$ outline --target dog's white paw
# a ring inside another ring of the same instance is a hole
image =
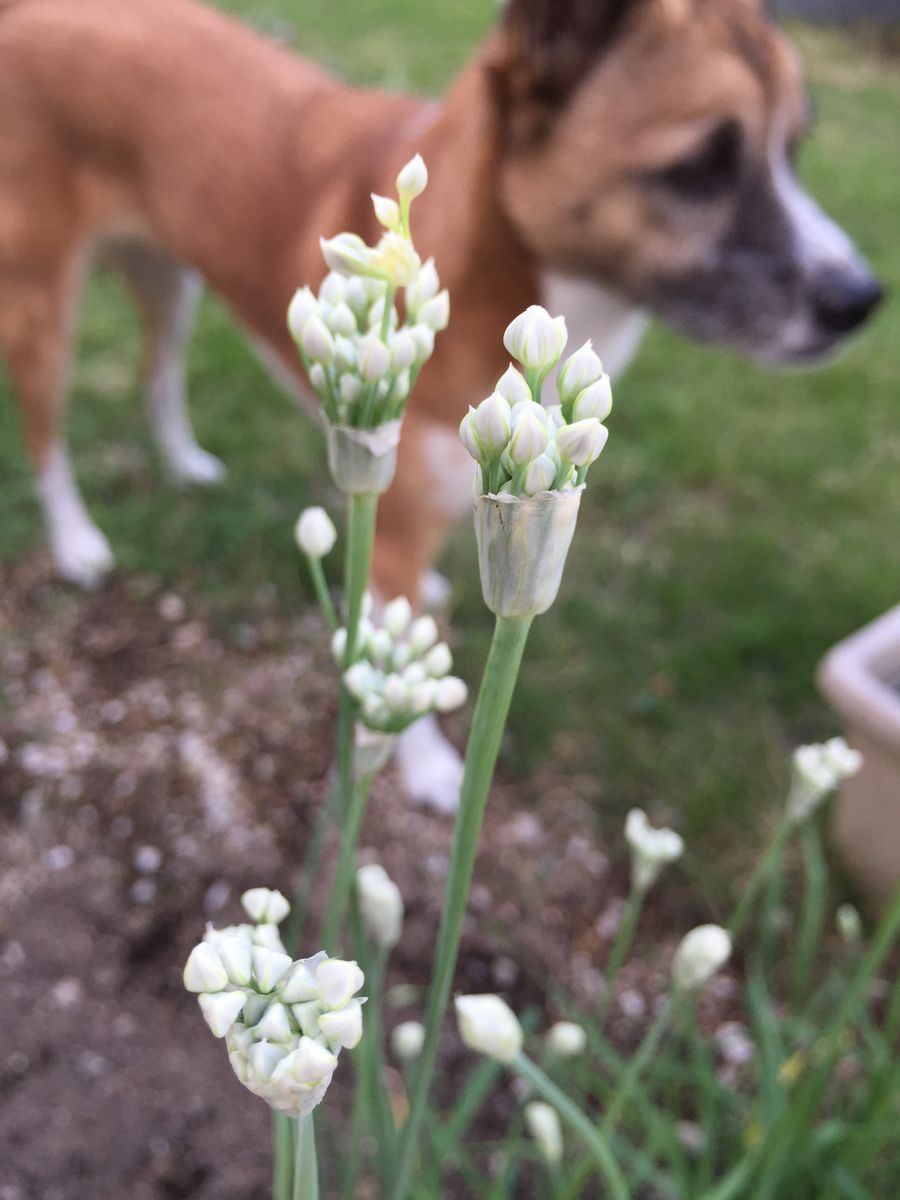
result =
[[[59,574],[65,579],[85,589],[95,588],[113,568],[115,561],[109,542],[101,531],[93,524],[84,524],[68,530],[65,535],[54,537],[52,541],[52,553]]]
[[[463,763],[459,754],[443,735],[434,716],[428,716],[419,720],[402,733],[398,741],[396,759],[403,786],[413,800],[444,814],[456,813],[463,776]]]
[[[227,469],[219,459],[198,446],[181,448],[178,453],[171,455],[167,464],[169,472],[174,481],[181,484],[207,486],[212,486],[222,482],[227,477]]]

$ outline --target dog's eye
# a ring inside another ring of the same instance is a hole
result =
[[[726,121],[716,128],[697,151],[691,155],[653,174],[653,181],[689,200],[700,202],[711,201],[718,198],[735,184],[739,173],[741,153],[741,130],[737,121]]]

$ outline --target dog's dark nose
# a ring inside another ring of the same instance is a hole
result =
[[[864,323],[883,298],[883,289],[876,279],[865,272],[831,269],[824,272],[815,282],[813,294],[813,304],[818,323],[826,332],[838,335],[849,333]]]

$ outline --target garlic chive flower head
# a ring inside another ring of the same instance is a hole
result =
[[[862,765],[863,759],[861,754],[849,746],[843,738],[837,736],[824,743],[801,746],[793,754],[793,776],[787,805],[789,817],[797,824],[804,822],[816,811],[826,797],[845,780],[856,773]]]
[[[645,894],[656,881],[664,866],[680,859],[684,850],[684,842],[678,834],[667,828],[656,829],[650,825],[642,809],[633,809],[628,814],[625,827],[625,838],[631,850],[632,860],[632,886],[641,894]]]
[[[417,1060],[421,1054],[424,1045],[425,1033],[424,1026],[418,1021],[405,1021],[396,1026],[392,1034],[391,1041],[392,1049],[395,1056],[401,1063],[408,1064]]]
[[[418,154],[400,173],[397,180],[398,200],[372,193],[375,216],[385,231],[373,247],[355,233],[343,232],[319,242],[329,272],[316,295],[307,287],[299,288],[288,308],[288,325],[330,427],[372,431],[401,420],[413,381],[433,351],[435,333],[445,328],[449,318],[449,297],[441,287],[433,261],[422,264],[411,238],[409,223],[410,204],[427,185],[427,170]],[[395,300],[398,290],[404,290],[405,320],[401,323]],[[364,444],[370,451],[385,453],[384,447]]]
[[[362,1036],[362,1001],[357,995],[365,979],[356,963],[332,959],[323,952],[304,960],[292,961],[278,938],[277,925],[289,912],[289,904],[279,892],[257,887],[243,894],[243,907],[256,923],[217,929],[209,926],[202,942],[191,951],[184,972],[185,988],[197,995],[201,1012],[215,1037],[224,1038],[232,1068],[242,1084],[277,1110],[295,1117],[307,1115],[321,1101],[330,1083],[342,1048],[354,1048]]]
[[[708,924],[693,929],[683,938],[677,949],[673,964],[673,981],[677,989],[686,992],[694,992],[703,988],[707,983],[729,960],[732,947],[731,938],[727,931],[719,926]]]
[[[547,363],[552,366],[566,340],[563,318],[553,318],[535,305],[507,329],[506,344],[527,355],[526,369],[532,384],[512,365],[500,379],[491,395],[468,411],[459,428],[463,445],[477,463],[476,492],[482,495],[505,495],[526,498],[545,492],[571,491],[584,482],[587,470],[605,448],[608,432],[603,422],[610,415],[612,401],[608,377],[604,376],[600,362],[588,343],[563,364],[558,381],[563,404],[548,407],[539,402],[541,377]],[[551,350],[526,351],[530,339]]]
[[[452,655],[446,643],[440,641],[437,625],[430,615],[414,619],[411,607],[406,597],[399,597],[385,605],[379,626],[375,626],[368,618],[360,622],[357,643],[357,659],[344,673],[344,683],[359,705],[359,719],[368,729],[397,734],[420,717],[432,712],[447,712],[463,706],[467,697],[467,688],[463,681],[449,673],[452,668]],[[346,631],[339,629],[332,639],[332,650],[338,662],[342,664],[346,647]]]
[[[517,1017],[503,1000],[495,994],[458,995],[455,1000],[455,1009],[461,1037],[469,1048],[505,1064],[511,1063],[522,1050],[523,1032]]]
[[[563,1154],[563,1137],[559,1116],[555,1108],[542,1101],[531,1101],[524,1108],[524,1119],[527,1130],[537,1145],[545,1161],[552,1167],[560,1162]]]
[[[404,907],[402,897],[398,887],[390,878],[384,868],[377,863],[361,867],[356,873],[356,886],[360,914],[367,932],[377,946],[383,949],[391,949],[399,942],[402,930]]]
[[[310,558],[321,559],[331,552],[336,541],[337,533],[334,525],[324,508],[315,506],[306,509],[302,512],[295,526],[295,539],[301,552]]]
[[[583,1027],[573,1022],[561,1021],[553,1025],[546,1035],[546,1046],[550,1054],[559,1059],[573,1058],[582,1055],[586,1049],[587,1037]]]

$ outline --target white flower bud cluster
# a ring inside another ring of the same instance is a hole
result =
[[[472,994],[456,996],[455,1009],[461,1037],[469,1048],[505,1064],[511,1063],[521,1051],[523,1042],[523,1031],[518,1019],[506,1003],[497,994]]]
[[[399,942],[402,930],[404,907],[400,890],[380,864],[370,864],[357,869],[356,886],[360,914],[367,932],[376,945],[384,949],[391,949]]]
[[[632,885],[640,894],[645,894],[656,881],[664,866],[679,860],[684,852],[684,843],[680,835],[668,828],[656,829],[650,825],[642,809],[633,809],[628,814],[625,827],[625,837],[632,853]]]
[[[432,712],[448,712],[460,707],[467,698],[466,684],[452,674],[452,656],[447,643],[440,641],[436,623],[430,615],[414,619],[410,602],[404,597],[398,597],[385,606],[380,623],[376,626],[367,616],[360,620],[357,644],[357,659],[344,674],[345,685],[360,704],[360,719],[370,729],[397,734],[420,717]],[[338,664],[343,662],[346,649],[346,629],[337,629],[331,647]]]
[[[862,767],[863,757],[859,752],[849,746],[843,737],[835,737],[824,743],[801,746],[795,750],[793,757],[793,777],[787,805],[789,817],[797,824],[801,824],[815,812],[825,798],[839,786],[843,780],[855,774]]]
[[[677,989],[687,992],[699,991],[725,965],[731,956],[732,944],[730,934],[723,928],[712,923],[694,928],[683,938],[676,951],[672,970],[674,983]]]
[[[512,365],[500,379],[493,393],[476,407],[470,407],[460,426],[461,441],[479,466],[475,484],[480,494],[532,496],[542,492],[567,490],[583,483],[588,467],[600,456],[609,434],[604,422],[612,408],[610,382],[589,342],[567,360],[560,371],[558,386],[561,403],[548,407],[539,402],[542,380],[559,358],[567,340],[564,318],[551,318],[544,309],[534,305],[509,325],[504,339],[508,350],[525,367],[526,376]]]
[[[409,205],[427,184],[427,172],[419,155],[400,172],[397,181],[399,202],[373,194],[376,218],[387,229],[376,246],[370,247],[356,234],[344,233],[320,242],[329,271],[316,296],[308,286],[297,290],[289,306],[287,320],[314,389],[331,424],[369,430],[402,417],[409,393],[418,372],[433,352],[435,336],[449,322],[449,299],[446,290],[442,290],[433,259],[422,265],[411,240],[409,230]],[[397,289],[405,289],[406,322],[402,327],[392,299]]]
[[[336,1068],[340,1049],[355,1047],[362,1035],[362,999],[356,996],[365,980],[357,963],[329,958],[323,951],[308,959],[293,961],[283,947],[275,924],[286,917],[290,906],[280,893],[259,888],[245,893],[242,899],[246,911],[259,925],[236,925],[220,930],[208,927],[204,940],[192,950],[184,970],[184,987],[197,995],[200,1008],[215,1038],[224,1038],[233,1072],[247,1088],[277,1110],[295,1117],[306,1116],[321,1102]]]

